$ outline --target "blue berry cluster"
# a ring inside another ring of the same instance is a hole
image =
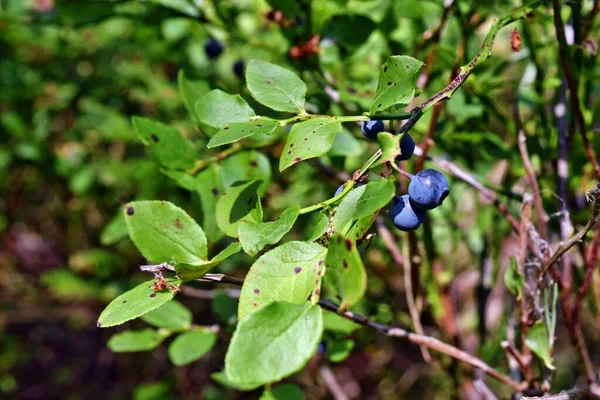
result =
[[[384,131],[384,125],[383,121],[379,120],[371,120],[362,123],[361,128],[362,132],[366,139],[373,140],[377,140],[377,134]],[[413,155],[415,148],[415,143],[412,137],[407,133],[402,136],[400,143],[400,148],[401,154],[395,158],[398,161],[402,161],[407,160]]]
[[[404,195],[399,198],[394,199],[394,203],[390,210],[390,217],[397,228],[403,231],[412,231],[418,228],[425,218],[426,212],[440,206],[449,193],[449,187],[448,182],[444,175],[438,171],[433,169],[424,169],[418,173],[412,178],[408,188],[408,194]]]

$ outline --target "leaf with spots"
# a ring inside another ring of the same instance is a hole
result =
[[[243,220],[248,220],[258,222],[262,222],[262,209],[260,199],[257,193],[258,188],[262,181],[248,181],[244,182],[236,182],[221,195],[216,206],[216,221],[219,228],[228,236],[236,238],[239,223]]]
[[[221,177],[221,168],[213,165],[203,170],[195,176],[196,190],[200,198],[202,213],[202,225],[207,237],[210,242],[216,242],[223,237],[223,233],[218,227],[216,220],[216,205],[219,198],[224,189]]]
[[[282,171],[299,162],[312,158],[321,156],[329,152],[334,143],[336,134],[342,132],[342,125],[337,119],[329,118],[315,118],[310,120],[295,124],[292,128],[289,134],[283,151],[280,160],[279,169]]]
[[[102,312],[98,320],[98,326],[104,328],[119,325],[130,320],[137,318],[159,307],[173,299],[175,293],[171,290],[153,291],[153,285],[154,281],[150,280],[139,285],[115,298]],[[180,281],[167,279],[167,283],[173,284],[179,287]]]
[[[331,239],[326,259],[326,270],[324,278],[325,282],[335,295],[339,296],[341,299],[340,309],[345,310],[362,299],[366,291],[367,277],[362,261],[355,242],[351,239],[338,234],[335,234]]]
[[[189,364],[201,358],[209,352],[215,345],[217,337],[216,333],[210,331],[206,329],[196,329],[191,331],[182,333],[177,336],[169,346],[168,353],[170,360],[177,366],[181,366]]]
[[[139,137],[144,144],[149,147],[153,155],[162,166],[168,169],[183,170],[189,169],[193,167],[196,161],[196,153],[190,141],[181,135],[181,133],[174,128],[146,118],[138,117],[133,117],[132,122]]]
[[[255,388],[268,383],[278,381],[300,370],[311,358],[315,353],[323,331],[322,309],[318,305],[296,304],[279,301],[272,303],[253,313],[239,323],[230,343],[225,360],[225,372],[228,380],[235,384],[249,386]]]
[[[238,242],[231,243],[213,258],[210,260],[194,265],[190,265],[182,264],[175,267],[177,275],[182,281],[187,281],[200,278],[204,275],[211,269],[233,255],[237,253],[241,250],[241,244]]]
[[[275,221],[263,223],[259,223],[251,221],[242,221],[238,227],[238,234],[244,251],[250,255],[255,255],[267,245],[272,245],[278,243],[289,230],[291,229],[299,214],[300,210],[300,206],[294,206],[284,211],[279,218]]]
[[[172,300],[142,316],[141,319],[145,322],[156,327],[167,329],[171,331],[178,331],[190,329],[192,321],[192,314],[190,310],[182,304],[176,300]]]
[[[187,78],[183,70],[180,70],[178,74],[178,87],[186,109],[194,121],[199,121],[195,111],[195,102],[211,90],[207,81],[201,80],[192,80]]]
[[[238,312],[238,319],[242,320],[249,314],[261,308],[274,301],[284,301],[299,304],[305,303],[313,290],[315,283],[323,273],[323,266],[327,250],[319,244],[296,241],[291,241],[275,248],[258,258],[251,267],[246,277],[241,291]]]
[[[130,237],[138,249],[146,259],[155,264],[166,262],[175,266],[182,264],[200,264],[207,258],[207,241],[203,230],[198,225],[185,211],[171,203],[164,201],[138,201],[127,204],[124,208],[125,217]]]
[[[408,56],[392,56],[382,65],[375,97],[369,107],[369,113],[374,114],[384,111],[393,106],[397,105],[406,106],[414,99],[417,80],[420,68],[424,65],[421,61]]]
[[[218,89],[216,89],[209,92],[196,102],[195,106],[196,114],[200,122],[209,126],[220,129],[228,124],[235,123],[249,122],[256,115],[254,111],[242,97],[238,95],[232,95],[224,92]]]
[[[163,330],[158,331],[150,329],[143,329],[145,330],[133,331],[126,331],[115,334],[109,340],[107,344],[110,349],[114,352],[139,352],[152,350],[162,343],[162,341],[170,335],[170,332]]]
[[[267,118],[261,117],[261,118],[248,122],[232,123],[226,125],[211,138],[207,146],[209,148],[220,146],[238,141],[256,134],[264,134],[269,135],[273,133],[278,126],[278,122]]]
[[[227,189],[236,182],[241,181],[248,181],[261,180],[262,182],[258,189],[258,194],[263,197],[271,181],[272,172],[271,171],[271,165],[268,157],[260,152],[252,150],[253,151],[246,151],[235,154],[221,161],[217,167],[223,187]]]
[[[280,66],[259,60],[250,60],[246,70],[246,79],[248,88],[253,97],[260,103],[274,110],[299,114],[304,112],[305,97],[307,91],[307,87],[304,81],[298,77],[295,73]]]

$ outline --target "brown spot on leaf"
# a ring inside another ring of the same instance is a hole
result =
[[[213,188],[212,190],[212,194],[215,196],[218,196],[219,194],[219,190],[217,188]]]
[[[101,328],[102,326],[102,324],[98,322],[97,325],[98,328]]]
[[[174,226],[178,229],[182,229],[183,227],[183,225],[180,219],[178,218],[177,217],[174,221]]]
[[[294,147],[294,143],[291,143],[290,145],[290,149],[292,147]]]
[[[123,304],[127,303],[127,300],[123,300],[122,303]]]
[[[152,293],[148,296],[151,298],[155,298],[156,297],[156,293]]]
[[[295,163],[302,161],[303,160],[299,157],[295,157],[297,158],[294,158],[293,162],[294,160],[294,164]]]
[[[255,294],[259,294],[260,292],[261,291],[257,288],[255,288],[254,291]]]
[[[250,161],[249,165],[252,167],[257,167],[258,164],[257,163],[255,160],[251,160],[253,161]]]
[[[253,307],[258,307],[258,304],[255,302],[252,303]]]
[[[134,213],[134,208],[131,206],[127,206],[126,208],[126,212],[128,216],[132,216]]]
[[[323,260],[319,260],[318,262],[318,266],[320,266],[325,262]]]
[[[388,86],[391,86],[392,84],[391,80],[390,82],[389,80],[387,83]]]
[[[159,137],[155,134],[152,134],[151,137],[154,142],[158,143],[160,141]]]
[[[230,127],[227,126],[223,127],[223,130],[228,130],[229,128]]]
[[[286,154],[290,155],[291,153],[291,151],[287,151],[289,152]]]
[[[384,66],[383,72],[385,72],[383,73],[387,72],[388,68],[387,66]]]
[[[300,267],[295,267],[294,269],[294,273],[299,274],[302,270],[302,268]]]
[[[348,269],[349,267],[348,262],[345,258],[343,261],[343,267],[344,269]]]
[[[351,251],[353,246],[353,244],[352,240],[351,240],[347,238],[345,241],[346,243],[346,247],[348,251]]]

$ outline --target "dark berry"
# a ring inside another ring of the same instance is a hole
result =
[[[319,343],[318,347],[317,352],[319,355],[324,355],[326,352],[327,348],[327,344],[325,340],[323,340]]]
[[[207,56],[212,59],[216,58],[222,53],[223,49],[223,45],[217,40],[213,38],[209,38],[204,44],[204,49]]]
[[[383,121],[379,120],[372,120],[370,121],[366,121],[362,123],[361,130],[363,134],[367,139],[376,140],[377,138],[377,134],[384,131],[384,125]]]
[[[233,65],[233,71],[235,75],[239,78],[243,78],[244,74],[244,68],[245,66],[243,61],[241,60],[237,60]]]
[[[425,218],[427,212],[425,211],[413,206],[408,195],[404,195],[399,198],[394,199],[394,203],[390,210],[389,214],[394,224],[398,229],[406,232],[408,231],[412,231],[418,228]]]
[[[336,191],[334,195],[334,197],[340,194],[344,189],[345,184],[342,184]]]
[[[424,210],[430,210],[440,206],[449,193],[448,181],[443,174],[436,170],[430,169],[424,169],[415,175],[411,181],[408,188],[408,194],[412,203]]]
[[[401,154],[395,158],[398,161],[408,160],[413,154],[415,149],[415,143],[412,137],[407,133],[402,136],[400,143],[400,148]]]

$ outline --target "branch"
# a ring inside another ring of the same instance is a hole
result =
[[[318,304],[323,309],[339,314],[340,316],[360,325],[371,328],[386,336],[391,337],[400,338],[417,345],[422,345],[432,350],[440,352],[481,370],[486,374],[507,385],[516,391],[520,391],[524,389],[524,384],[517,382],[493,368],[480,359],[454,346],[445,343],[437,339],[408,331],[402,328],[390,326],[373,321],[367,317],[348,311],[338,313],[339,305],[325,299],[321,299]],[[215,282],[228,283],[240,286],[243,284],[243,280],[222,274],[206,274],[200,281],[210,281]]]
[[[539,397],[521,397],[521,400],[582,400],[586,399],[591,400],[600,400],[600,397],[599,397],[588,391],[580,388],[575,388],[564,391],[559,394],[545,396]]]
[[[564,28],[564,24],[561,18],[559,0],[553,0],[554,22],[556,29],[557,38],[559,43],[559,53],[562,66],[570,93],[570,97],[573,109],[579,130],[582,136],[584,146],[588,157],[593,166],[597,176],[600,180],[600,164],[596,158],[595,153],[588,138],[586,130],[585,119],[581,107],[578,91],[578,87],[576,79],[572,73],[565,35]]]

